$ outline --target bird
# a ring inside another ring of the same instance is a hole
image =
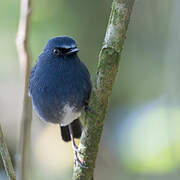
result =
[[[67,36],[59,36],[50,39],[45,46],[42,51],[36,63],[32,69],[30,74],[29,81],[29,95],[32,99],[32,105],[34,110],[39,117],[41,119],[47,122],[59,124],[61,132],[62,139],[66,142],[72,141],[72,146],[74,151],[75,157],[75,163],[77,163],[82,167],[87,168],[82,163],[78,157],[78,148],[75,142],[74,138],[80,138],[82,133],[82,127],[81,123],[79,119],[82,113],[90,109],[88,103],[91,94],[92,86],[90,74],[87,68],[83,62],[79,58],[77,54],[79,50],[77,47],[76,41],[71,37]]]

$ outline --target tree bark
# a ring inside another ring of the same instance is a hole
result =
[[[20,63],[21,71],[22,75],[24,79],[24,90],[23,107],[21,123],[20,136],[20,161],[18,164],[19,166],[18,171],[19,180],[27,180],[28,178],[28,170],[27,166],[30,161],[29,157],[30,143],[30,135],[32,116],[32,109],[31,100],[29,96],[28,95],[28,84],[31,65],[30,54],[28,50],[28,37],[29,27],[31,7],[30,6],[31,0],[21,0],[20,17],[19,24],[16,41],[17,49]]]
[[[80,158],[83,163],[87,168],[83,168],[76,164],[74,165],[73,180],[93,180],[93,176],[96,158],[97,156],[98,148],[103,128],[104,124],[104,121],[106,113],[109,100],[114,82],[118,69],[120,58],[124,43],[132,9],[135,0],[113,0],[111,12],[107,29],[104,41],[102,48],[100,52],[95,83],[94,82],[94,87],[89,103],[89,105],[93,112],[87,112],[86,114],[83,133],[80,141],[79,148],[79,154]]]
[[[4,138],[1,126],[0,127],[0,151],[2,158],[3,162],[6,172],[6,173],[9,178],[9,180],[16,180],[16,177],[12,163],[10,155],[5,141],[5,138]]]

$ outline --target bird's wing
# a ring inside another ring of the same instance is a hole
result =
[[[28,95],[31,97],[32,81],[33,77],[34,79],[34,74],[36,70],[36,66],[38,65],[35,65],[32,69],[30,74],[29,81],[28,91]]]
[[[84,87],[85,92],[86,96],[85,97],[85,101],[88,101],[91,93],[92,87],[91,79],[90,74],[86,66],[81,62],[82,69],[83,69],[84,74],[83,78],[84,76],[86,84]]]

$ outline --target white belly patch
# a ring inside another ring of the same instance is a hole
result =
[[[63,116],[60,122],[61,126],[66,126],[68,125],[76,119],[80,117],[81,116],[81,112],[79,112],[75,111],[75,109],[72,105],[72,107],[68,105],[70,104],[66,104],[63,109]]]

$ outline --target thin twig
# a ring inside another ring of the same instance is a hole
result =
[[[77,164],[75,164],[74,169],[73,176],[73,180],[93,180],[93,175],[98,148],[104,124],[104,121],[108,105],[109,100],[116,75],[118,70],[120,58],[124,43],[132,9],[135,0],[113,0],[111,12],[107,29],[103,46],[100,53],[99,58],[97,73],[94,89],[91,96],[90,100],[89,105],[95,113],[87,112],[85,120],[85,124],[82,137],[80,143],[79,148],[81,160],[86,167],[89,167],[86,169],[81,167]]]
[[[28,174],[27,170],[27,166],[29,162],[29,158],[30,140],[30,133],[32,117],[32,112],[31,101],[28,95],[28,82],[31,64],[30,55],[29,56],[28,45],[28,37],[29,27],[31,7],[30,5],[31,1],[29,0],[21,0],[20,17],[19,24],[16,41],[17,49],[20,63],[21,71],[22,74],[24,79],[24,91],[23,108],[21,124],[20,141],[20,154],[19,171],[18,176],[19,174],[19,180],[27,180]]]
[[[8,174],[9,180],[16,180],[16,177],[14,169],[12,163],[10,155],[5,141],[5,138],[4,138],[1,126],[0,124],[0,151],[3,161],[4,166],[6,171],[7,176]]]

